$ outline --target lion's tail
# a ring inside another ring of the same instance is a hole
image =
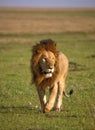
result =
[[[63,91],[64,96],[66,97],[70,97],[73,93],[73,89],[72,88],[68,94],[67,95],[66,91]]]

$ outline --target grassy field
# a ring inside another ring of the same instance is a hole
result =
[[[88,9],[90,10],[80,9],[77,10],[73,9],[50,9],[48,12],[48,9],[5,9],[1,8],[0,11],[0,130],[95,130],[95,9]],[[63,96],[63,107],[61,112],[55,112],[53,111],[49,113],[45,114],[39,112],[40,106],[38,96],[36,91],[35,86],[31,85],[30,61],[32,53],[31,52],[32,45],[38,41],[46,38],[50,38],[56,41],[58,49],[65,53],[70,61],[69,73],[66,82],[66,86],[67,93],[71,88],[74,89],[74,93],[71,98],[68,99]]]

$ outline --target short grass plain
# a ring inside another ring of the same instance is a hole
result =
[[[6,9],[1,8],[0,11],[0,130],[95,130],[95,9],[76,9],[78,10],[72,9],[48,9],[30,9],[12,9],[4,8]],[[40,40],[49,38],[53,39],[57,44],[58,49],[66,54],[70,62],[69,72],[67,78],[66,83],[66,87],[67,93],[71,88],[75,91],[71,98],[66,99],[63,95],[63,106],[61,112],[54,112],[54,111],[44,114],[39,112],[40,105],[37,93],[34,85],[31,84],[30,61],[32,53],[31,49],[34,44]]]

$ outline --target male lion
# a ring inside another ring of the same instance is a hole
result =
[[[65,80],[67,75],[68,69],[68,60],[66,56],[61,52],[57,51],[55,42],[50,39],[46,39],[48,40],[43,40],[39,43],[34,46],[33,47],[32,51],[33,53],[31,61],[31,69],[33,76],[33,82],[35,83],[39,97],[41,104],[41,108],[43,112],[47,112],[53,109],[59,111],[61,110],[62,100],[62,98],[63,92],[65,96],[69,97],[72,93],[73,91],[71,90],[68,96],[65,91]],[[47,89],[48,87],[50,94],[48,101],[46,101],[46,98],[45,89]]]

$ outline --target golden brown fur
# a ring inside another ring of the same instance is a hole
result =
[[[51,110],[53,107],[56,110],[60,111],[62,103],[62,98],[63,92],[66,96],[65,89],[65,81],[68,70],[68,60],[66,56],[61,52],[57,51],[56,47],[55,42],[50,39],[46,39],[48,40],[43,40],[39,43],[34,46],[33,45],[32,53],[33,53],[31,61],[31,69],[33,76],[33,82],[36,86],[38,93],[41,104],[41,107],[43,112],[47,112]],[[46,101],[45,89],[47,89],[48,88],[50,92],[50,95],[48,101]]]

